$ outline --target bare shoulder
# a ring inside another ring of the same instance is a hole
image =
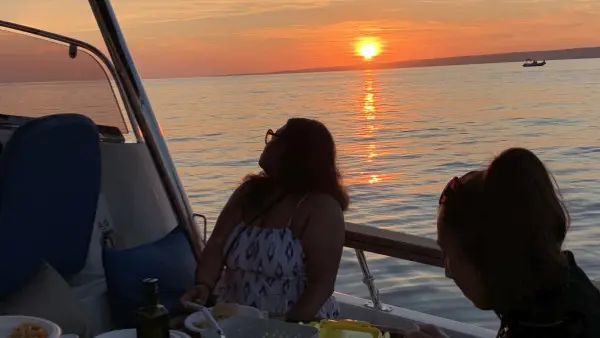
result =
[[[307,201],[308,212],[307,219],[307,224],[304,239],[310,242],[309,245],[321,242],[332,249],[342,247],[345,234],[345,226],[344,215],[340,203],[330,195],[321,193],[310,194],[310,196]],[[327,233],[327,236],[322,236],[323,233]],[[313,240],[316,238],[320,239],[317,241]]]
[[[341,207],[338,201],[330,195],[325,193],[311,193],[307,199],[308,204],[313,208],[317,210],[332,209],[339,209],[341,212]]]
[[[244,199],[248,193],[250,189],[250,185],[249,182],[242,182],[233,192],[230,198],[232,200],[236,202],[238,202]]]
[[[317,216],[320,218],[325,218],[331,220],[339,220],[343,221],[343,212],[341,206],[338,201],[329,194],[321,193],[314,193],[309,196],[307,205],[310,209],[309,214],[313,217]]]

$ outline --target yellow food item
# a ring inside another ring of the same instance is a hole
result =
[[[232,316],[236,314],[238,310],[238,305],[234,303],[218,303],[212,308],[212,313],[216,320],[221,320],[217,318],[219,318],[224,319]]]
[[[28,323],[23,323],[13,329],[8,338],[47,338],[48,334],[45,329],[40,326],[36,324]]]
[[[202,329],[209,328],[210,326],[209,322],[205,320],[201,320],[203,321],[196,322],[195,321],[194,326],[200,329]]]
[[[228,318],[232,316],[236,313],[237,309],[237,305],[230,303],[218,303],[213,307],[211,311],[213,316],[217,322]],[[211,325],[208,319],[204,319],[193,324],[195,326],[201,329],[211,328]]]

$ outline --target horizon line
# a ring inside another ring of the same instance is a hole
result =
[[[600,58],[600,46],[595,46],[591,47],[575,47],[571,48],[529,51],[519,51],[502,53],[482,54],[477,54],[437,58],[417,59],[379,63],[366,63],[343,66],[338,66],[307,68],[288,69],[272,71],[236,73],[209,75],[195,75],[175,77],[159,76],[148,77],[144,79],[176,79],[199,78],[250,76],[294,74],[332,72],[356,71],[368,69],[375,70],[388,69],[419,68],[449,66],[483,64],[521,62],[527,59],[564,60],[575,59]],[[596,52],[589,55],[557,55],[544,58],[542,57],[527,57],[523,58],[524,54],[559,53],[572,53],[578,51],[582,52],[585,51]],[[482,60],[472,60],[480,58]]]

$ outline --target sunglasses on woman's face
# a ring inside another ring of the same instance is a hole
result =
[[[272,129],[268,129],[265,135],[265,144],[267,144],[274,140],[273,139],[277,137],[277,138],[281,136],[276,132],[275,133]]]

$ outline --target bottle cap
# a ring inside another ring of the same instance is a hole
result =
[[[155,278],[146,278],[142,280],[142,283],[145,284],[155,284],[159,281]]]
[[[155,278],[146,278],[142,280],[142,284],[144,285],[144,288],[147,293],[158,293],[158,280]]]

